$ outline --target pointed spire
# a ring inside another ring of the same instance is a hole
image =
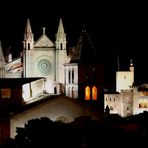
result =
[[[66,35],[64,31],[63,23],[61,17],[59,23],[59,24],[56,36],[56,49],[59,50],[60,49],[61,50],[65,50],[66,48],[67,41],[66,40]]]
[[[64,33],[64,29],[61,17],[60,19],[58,29],[57,34],[59,34]]]
[[[89,62],[89,60],[88,60],[89,58],[92,63],[97,61],[98,59],[98,55],[89,36],[88,31],[87,33],[86,28],[84,24],[83,25],[83,26],[78,40],[76,46],[77,54],[80,54],[76,56],[79,58],[77,60],[80,62]]]
[[[24,42],[24,49],[29,50],[34,48],[34,35],[33,35],[31,27],[29,17],[27,20],[27,24],[25,30],[24,39],[23,44]]]
[[[32,34],[32,31],[29,18],[27,20],[26,30],[25,28],[25,34],[28,35]]]
[[[43,29],[43,35],[45,35],[45,32],[46,28],[45,27],[41,28]]]
[[[1,44],[1,40],[0,43],[0,62],[5,62],[5,61],[2,48]]]

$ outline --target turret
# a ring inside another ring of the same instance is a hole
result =
[[[29,19],[27,19],[27,23],[24,35],[24,39],[23,44],[24,49],[29,50],[34,48],[34,35],[33,35],[30,23]]]
[[[134,68],[132,58],[130,61],[130,65],[129,70],[132,72],[134,72]]]
[[[62,24],[62,19],[60,19],[58,29],[56,36],[56,44],[55,42],[56,46],[56,49],[62,50],[66,50],[66,46],[67,42],[66,39],[66,35],[64,31],[63,22]]]

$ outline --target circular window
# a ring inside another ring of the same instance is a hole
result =
[[[50,61],[46,59],[42,59],[38,61],[37,66],[38,69],[42,74],[47,75],[51,73],[52,73],[52,65]]]

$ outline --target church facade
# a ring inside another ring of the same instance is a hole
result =
[[[55,86],[59,82],[60,92],[65,93],[68,97],[76,99],[81,97],[81,100],[98,100],[103,90],[103,69],[103,65],[93,60],[98,58],[94,56],[94,49],[92,48],[92,44],[89,37],[84,27],[77,42],[75,47],[67,47],[67,40],[66,35],[63,24],[62,19],[60,19],[54,43],[48,36],[47,37],[45,27],[43,29],[43,33],[36,42],[34,39],[34,34],[32,31],[30,20],[28,18],[25,30],[23,44],[23,49],[21,52],[20,57],[16,58],[17,59],[12,59],[12,53],[7,54],[7,59],[5,59],[3,54],[2,47],[0,49],[1,56],[0,63],[0,78],[45,78],[45,85],[47,81],[51,81],[56,83]]]

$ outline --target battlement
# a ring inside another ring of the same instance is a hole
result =
[[[122,88],[121,93],[124,92],[133,92],[133,89],[123,89]]]

